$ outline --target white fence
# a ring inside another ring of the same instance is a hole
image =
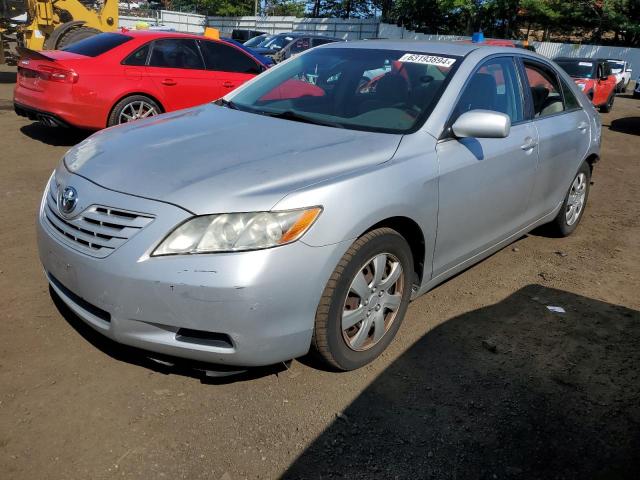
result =
[[[173,11],[159,10],[156,17],[143,17],[119,15],[119,26],[133,29],[138,22],[145,22],[152,26],[162,26],[173,29],[177,31],[191,33],[202,34],[206,25],[207,20],[207,16],[189,13],[177,12]]]
[[[230,36],[234,29],[246,29],[262,31],[268,33],[282,33],[294,31],[307,31],[314,34],[339,38],[346,40],[355,40],[379,37],[378,30],[380,23],[375,19],[348,19],[326,18],[299,18],[287,16],[276,16],[264,17],[244,16],[242,17],[208,17],[208,25],[220,29],[222,36]]]
[[[454,41],[471,38],[464,36],[442,35],[432,35],[419,33],[391,24],[382,23],[375,19],[300,18],[292,17],[257,17],[253,16],[233,17],[206,17],[202,15],[161,10],[155,18],[148,17],[120,16],[120,26],[134,28],[137,22],[144,21],[152,25],[163,25],[183,32],[202,33],[206,25],[218,28],[223,36],[231,36],[233,29],[248,29],[262,31],[269,33],[281,33],[293,31],[307,31],[316,34],[351,40],[378,38],[432,41]],[[628,61],[634,69],[634,76],[640,72],[640,49],[636,48],[553,43],[547,42],[532,42],[538,52],[550,58],[559,56],[600,58],[618,58]]]
[[[550,58],[554,58],[559,56],[572,57],[602,58],[619,59],[627,60],[634,70],[634,76],[640,73],[640,48],[620,47],[590,45],[568,44],[545,42],[533,42],[537,52]]]

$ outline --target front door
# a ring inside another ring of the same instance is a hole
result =
[[[527,209],[535,178],[538,160],[538,137],[535,127],[525,114],[525,106],[522,84],[514,58],[510,56],[488,59],[473,75],[466,86],[450,119],[450,125],[463,112],[479,109],[497,111],[509,115],[512,125],[508,138],[447,138],[439,142],[437,148],[440,169],[439,184],[439,207],[437,236],[434,257],[434,276],[440,275],[489,248],[527,224]]]
[[[204,103],[208,100],[207,74],[202,57],[195,40],[189,39],[168,38],[154,41],[148,64],[146,68],[147,74],[156,85],[162,96],[161,101],[167,111],[171,111],[190,107]]]

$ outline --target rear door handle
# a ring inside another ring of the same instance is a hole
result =
[[[223,81],[223,87],[228,88],[232,88],[236,85],[234,83],[229,81],[225,81],[224,83]]]
[[[578,124],[577,128],[584,133],[587,129],[588,128],[588,124],[586,122],[582,122]]]
[[[529,151],[536,147],[537,145],[533,138],[529,137],[525,138],[525,142],[522,146],[521,144],[521,149],[525,151]]]
[[[160,82],[164,85],[171,86],[176,85],[177,82],[174,80],[170,78],[167,78],[163,80]]]

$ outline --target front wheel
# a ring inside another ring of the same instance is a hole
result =
[[[401,324],[410,300],[413,275],[413,261],[410,248],[405,239],[397,232],[389,228],[380,228],[367,233],[357,240],[344,255],[327,283],[317,310],[312,345],[314,349],[326,363],[340,370],[352,370],[363,366],[377,358],[393,340]]]
[[[582,217],[587,201],[589,192],[591,176],[591,170],[587,162],[583,162],[579,170],[574,178],[560,210],[557,216],[551,224],[555,231],[561,236],[568,236],[576,229]]]
[[[606,103],[601,107],[600,108],[600,112],[603,113],[609,113],[612,109],[614,102],[615,97],[615,93],[610,96],[610,97]]]

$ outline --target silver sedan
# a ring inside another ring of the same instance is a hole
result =
[[[592,105],[565,73],[549,60],[526,50],[457,44],[371,41],[321,46],[278,65],[217,102],[101,131],[67,152],[45,189],[37,223],[40,256],[52,289],[84,321],[113,340],[160,354],[234,366],[266,365],[304,355],[312,349],[333,368],[345,370],[358,368],[375,359],[394,339],[411,300],[544,223],[563,236],[574,232],[584,212],[593,168],[599,157],[601,122]]]

